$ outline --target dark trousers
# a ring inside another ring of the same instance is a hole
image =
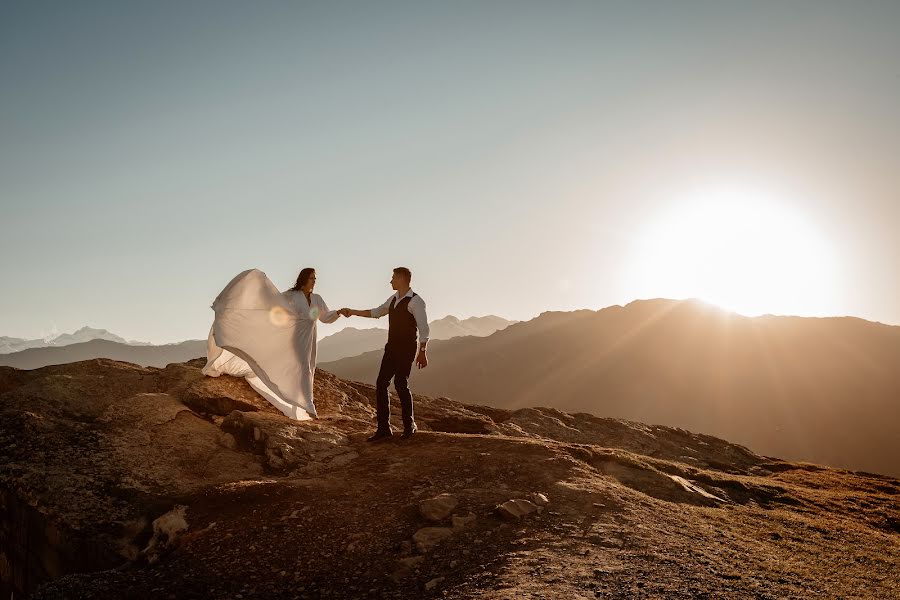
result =
[[[386,345],[376,384],[376,395],[377,425],[378,431],[390,431],[390,405],[388,387],[392,379],[401,404],[401,410],[404,428],[411,429],[414,424],[413,405],[411,393],[408,386],[408,380],[417,350],[415,342],[411,345],[407,344]]]

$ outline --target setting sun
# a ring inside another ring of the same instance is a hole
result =
[[[629,285],[637,297],[654,297],[697,298],[746,315],[769,313],[811,315],[826,314],[835,310],[838,273],[834,252],[823,235],[807,220],[773,195],[746,190],[717,188],[690,194],[647,226],[637,239],[633,261],[628,269]]]

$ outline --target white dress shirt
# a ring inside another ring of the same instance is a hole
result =
[[[412,297],[407,306],[409,313],[413,315],[416,323],[420,345],[426,344],[428,340],[430,331],[427,319],[425,302],[420,295],[413,296],[413,291],[411,288],[402,298],[398,297],[398,291],[391,295],[381,306],[371,309],[371,315],[375,318],[379,318],[388,314],[392,301],[396,300],[398,302],[404,298],[408,297]]]

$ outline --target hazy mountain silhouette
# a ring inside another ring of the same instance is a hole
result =
[[[4,354],[21,351],[29,348],[44,347],[48,344],[44,339],[28,339],[4,336],[0,336],[0,354]]]
[[[51,339],[48,345],[55,346],[62,346],[86,342],[98,339],[133,345],[147,345],[139,342],[131,342],[123,338],[104,329],[93,328],[85,326],[71,334],[63,333]]]
[[[0,354],[7,354],[33,348],[38,348],[62,346],[86,342],[97,339],[106,340],[131,345],[151,345],[147,342],[129,341],[104,329],[93,328],[86,326],[72,333],[64,333],[48,338],[28,339],[0,336]]]
[[[762,453],[896,475],[900,474],[900,439],[897,435],[900,409],[900,328],[853,318],[743,317],[694,301],[647,300],[601,310],[543,314],[534,320],[516,324],[485,338],[461,338],[430,344],[431,365],[425,370],[415,372],[412,381],[415,392],[511,409],[538,405],[685,428],[731,439]],[[373,352],[319,366],[345,378],[371,382],[377,374],[381,353]]]
[[[206,354],[206,340],[190,340],[176,344],[152,345],[145,342],[129,341],[104,329],[84,327],[73,333],[64,333],[48,340],[41,339],[31,340],[0,336],[0,348],[19,348],[0,352],[0,365],[27,369],[99,358],[106,358],[134,363],[146,366],[162,367],[169,363],[186,361]],[[383,346],[386,341],[386,329],[366,329],[346,328],[319,341],[318,358],[319,362],[357,355]],[[451,316],[432,322],[432,339],[445,339],[465,335],[484,336],[515,322],[491,315],[461,320]]]
[[[430,323],[430,338],[435,340],[466,336],[472,336],[481,337],[490,335],[495,332],[503,329],[516,322],[493,315],[489,315],[481,317],[472,317],[461,320],[454,316],[449,315],[443,318]]]
[[[56,346],[28,349],[12,353],[0,355],[0,366],[8,366],[23,369],[31,369],[98,358],[106,358],[134,363],[146,366],[163,367],[169,363],[182,362],[198,357],[206,355],[206,340],[189,340],[181,343],[155,346],[151,345],[134,345],[101,339],[94,339],[87,342]]]
[[[318,341],[317,356],[318,362],[325,362],[358,355],[384,346],[387,338],[387,330],[382,328],[359,329],[352,327],[347,327]]]
[[[348,327],[319,341],[317,356],[319,362],[331,361],[360,354],[381,348],[386,344],[387,330],[382,328],[362,329]],[[435,340],[448,339],[463,336],[487,336],[516,322],[492,315],[480,317],[473,317],[461,320],[451,315],[430,323],[430,338]]]

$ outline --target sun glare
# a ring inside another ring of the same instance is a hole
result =
[[[736,312],[751,316],[767,313],[780,314],[815,315],[833,314],[836,305],[837,269],[833,250],[821,234],[787,204],[767,195],[749,191],[716,189],[692,194],[648,226],[638,238],[633,263],[628,273],[629,289],[636,297],[698,298]]]

